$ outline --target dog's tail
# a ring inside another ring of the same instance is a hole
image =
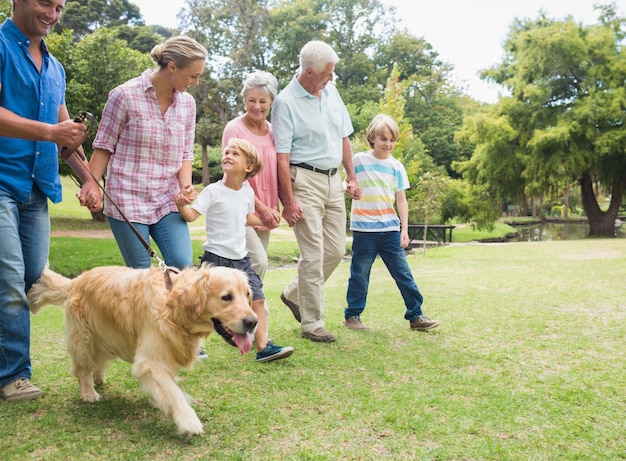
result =
[[[68,298],[70,288],[72,284],[72,280],[52,271],[46,266],[40,278],[30,289],[27,295],[31,312],[35,314],[44,306],[48,304],[62,306]]]

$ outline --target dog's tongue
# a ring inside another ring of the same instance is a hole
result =
[[[234,333],[233,338],[235,343],[239,348],[243,356],[251,350],[252,346],[252,342],[248,334],[240,334]]]

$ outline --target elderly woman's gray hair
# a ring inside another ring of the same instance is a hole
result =
[[[326,67],[329,63],[336,64],[339,60],[339,58],[335,51],[329,45],[324,42],[316,40],[312,40],[305,44],[301,50],[300,55],[300,67],[303,71],[310,67],[317,73],[324,71]]]
[[[244,81],[241,96],[245,99],[248,92],[254,89],[259,89],[266,93],[271,99],[273,102],[277,94],[278,86],[277,79],[271,73],[263,71],[256,71],[249,74]]]

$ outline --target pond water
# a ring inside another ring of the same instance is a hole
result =
[[[587,237],[589,228],[588,224],[584,223],[551,223],[539,223],[522,226],[515,226],[518,231],[518,236],[507,240],[512,241],[529,241],[572,240],[579,239],[583,239]],[[626,225],[622,225],[616,228],[616,237],[622,238],[626,238]]]

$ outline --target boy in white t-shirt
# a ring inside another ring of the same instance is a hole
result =
[[[255,332],[255,341],[257,349],[256,360],[261,363],[286,358],[295,350],[291,347],[281,347],[267,340],[266,316],[264,308],[265,296],[262,290],[262,282],[256,273],[252,270],[250,258],[246,249],[246,225],[257,226],[263,225],[261,219],[254,214],[255,195],[252,189],[246,181],[258,173],[262,167],[262,162],[255,148],[250,142],[232,137],[223,151],[222,166],[224,174],[222,180],[207,186],[198,196],[193,205],[187,205],[183,195],[176,196],[176,204],[181,215],[187,222],[195,221],[201,214],[206,214],[206,241],[203,245],[204,253],[200,260],[218,266],[224,266],[242,270],[247,274],[253,297],[252,308],[258,318],[258,325]]]
[[[401,292],[406,308],[404,318],[409,321],[411,329],[424,331],[437,327],[440,322],[430,319],[423,314],[421,308],[423,300],[406,259],[405,250],[409,243],[408,228],[408,206],[405,191],[409,186],[407,173],[402,163],[391,155],[399,134],[398,126],[392,118],[386,115],[376,115],[366,130],[366,138],[372,150],[358,153],[352,158],[357,180],[362,190],[361,199],[352,201],[350,225],[353,237],[351,267],[347,293],[347,307],[344,312],[345,320],[343,324],[348,328],[357,330],[369,329],[359,318],[365,308],[372,264],[378,254],[382,259]],[[397,203],[398,215],[393,207]]]

